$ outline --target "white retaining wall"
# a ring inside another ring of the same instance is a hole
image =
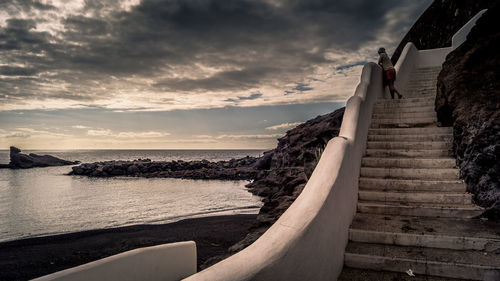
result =
[[[144,280],[142,281],[157,280],[172,281],[181,279],[196,273],[197,267],[196,246],[194,241],[188,241],[143,248],[132,250],[69,269],[61,271],[35,279],[37,281],[85,281],[92,280],[121,281]]]
[[[456,32],[452,38],[452,50],[454,50],[458,47],[464,42],[466,41],[466,38],[470,31],[474,26],[476,22],[487,10],[488,9],[484,9],[479,12],[470,20],[457,32]]]

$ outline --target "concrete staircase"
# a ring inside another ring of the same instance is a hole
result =
[[[466,192],[466,186],[459,178],[459,171],[450,153],[452,142],[452,128],[438,127],[434,105],[437,78],[440,68],[421,68],[415,70],[403,91],[404,99],[379,101],[374,107],[371,127],[369,131],[366,155],[362,160],[357,213],[349,230],[349,242],[345,255],[345,266],[339,280],[451,280],[455,278],[473,280],[500,280],[500,225],[474,218],[482,213],[482,209],[473,204],[471,195]]]

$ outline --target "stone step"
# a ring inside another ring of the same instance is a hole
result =
[[[418,81],[411,81],[402,87],[402,89],[408,90],[409,89],[416,89],[425,88],[429,89],[432,88],[436,89],[437,87],[437,80],[428,80],[424,82]]]
[[[417,91],[421,90],[423,91],[432,90],[436,90],[437,88],[437,83],[432,84],[428,83],[430,84],[407,84],[403,87],[401,88],[404,89],[406,91]],[[433,94],[429,94],[427,95],[431,95]]]
[[[416,98],[412,98],[392,99],[380,99],[374,104],[377,105],[396,104],[412,103],[427,102],[431,101],[434,102],[435,98],[435,96],[430,95],[428,96],[424,96]]]
[[[459,169],[449,168],[443,168],[439,169],[433,168],[429,169],[421,168],[417,169],[413,168],[383,168],[365,167],[361,167],[360,175],[363,177],[382,178],[410,179],[431,179],[452,180],[459,179]]]
[[[438,73],[441,71],[442,67],[440,66],[433,66],[431,67],[423,67],[417,68],[412,71],[412,74],[417,73],[429,72]]]
[[[466,187],[465,183],[461,180],[423,180],[401,179],[387,179],[364,177],[360,177],[359,184],[359,190],[368,190],[391,191],[421,191],[460,192],[466,192]]]
[[[437,116],[433,116],[431,117],[409,118],[398,118],[378,119],[372,118],[371,122],[371,126],[373,127],[388,126],[396,126],[400,127],[404,125],[411,126],[417,125],[420,124],[433,124],[438,121],[437,120]]]
[[[437,82],[437,75],[429,74],[418,74],[414,76],[413,76],[408,80],[408,84],[416,84],[420,82],[428,83],[431,82]]]
[[[493,222],[476,219],[434,218],[418,217],[392,216],[369,214],[365,214],[357,213],[351,225],[349,232],[349,239],[354,242],[373,243],[404,246],[412,246],[463,250],[494,251],[500,248],[500,224]]]
[[[369,157],[363,157],[361,165],[363,167],[377,167],[386,168],[390,167],[399,168],[456,168],[456,160],[453,158],[391,158]]]
[[[451,142],[441,141],[433,141],[429,142],[421,141],[413,141],[399,142],[367,141],[367,149],[399,149],[414,150],[412,149],[419,150],[425,150],[440,149],[448,151],[452,146]]]
[[[390,109],[394,108],[413,107],[425,107],[434,106],[434,101],[428,101],[408,102],[392,102],[392,100],[388,101],[390,102],[374,104],[374,108],[381,109],[381,108]],[[394,101],[396,100],[395,98]]]
[[[426,150],[417,150],[395,149],[366,149],[366,156],[381,157],[413,157],[417,158],[428,157],[450,157],[452,152],[440,149]]]
[[[422,72],[413,72],[410,76],[410,80],[415,80],[423,78],[437,79],[439,72],[431,71],[424,71]]]
[[[359,201],[357,206],[358,212],[363,213],[379,214],[390,215],[411,216],[434,217],[470,218],[479,216],[483,211],[483,209],[474,205],[468,205],[460,204],[456,205],[450,204],[441,204],[411,203],[385,202],[383,203],[379,202]]]
[[[475,280],[500,280],[500,266],[498,262],[500,259],[496,254],[487,252],[485,256],[483,251],[476,251],[470,250],[466,251],[446,249],[425,248],[419,247],[402,247],[398,246],[352,242],[348,244],[345,254],[345,263],[346,267],[391,271],[404,273],[411,269],[414,274],[421,274],[444,277],[457,278],[465,278]]]
[[[472,198],[471,194],[465,193],[454,193],[432,192],[400,192],[394,191],[390,192],[382,191],[359,191],[358,195],[360,200],[368,201],[373,202],[399,202],[406,203],[404,202],[415,203],[430,203],[453,204],[472,204]]]
[[[409,83],[421,81],[437,81],[438,75],[433,73],[421,73],[417,74],[412,74],[408,82]]]
[[[428,118],[436,118],[436,112],[434,111],[423,111],[419,112],[411,112],[407,113],[397,112],[390,112],[376,113],[372,115],[373,120],[374,119],[401,119]]]
[[[401,90],[403,91],[402,93],[404,96],[405,94],[407,98],[416,98],[422,96],[432,95],[436,95],[437,89],[436,87],[428,87],[406,88],[406,87]]]
[[[457,279],[446,277],[442,277],[430,276],[418,274],[414,276],[411,276],[406,273],[393,272],[351,268],[349,267],[344,267],[341,274],[337,280],[340,281],[470,281],[470,279]]]
[[[423,72],[414,72],[410,75],[409,80],[416,80],[424,78],[431,79],[437,79],[439,72],[430,71],[427,71]]]
[[[440,141],[444,141],[452,144],[453,138],[453,134],[429,134],[427,135],[368,135],[368,141],[379,141],[394,142],[421,141],[425,142]]]
[[[453,127],[431,127],[429,128],[375,128],[369,129],[368,135],[419,135],[440,134],[453,134]]]
[[[433,122],[427,121],[429,122],[420,122],[412,123],[408,122],[392,123],[373,123],[371,124],[370,128],[412,128],[433,127],[437,127],[437,122]]]
[[[436,81],[439,73],[433,72],[422,72],[420,73],[412,73],[409,78],[408,82],[421,81],[432,80]]]
[[[437,82],[437,77],[432,77],[429,75],[425,75],[423,76],[419,76],[409,80],[406,84],[407,86],[409,85],[413,86],[422,85],[428,85],[435,86]]]
[[[436,86],[422,87],[424,86],[418,86],[414,87],[408,86],[401,89],[406,93],[419,93],[419,94],[424,96],[433,95],[435,96],[436,92]]]
[[[411,107],[393,108],[389,109],[381,107],[374,107],[373,110],[373,114],[388,114],[386,113],[401,114],[415,113],[424,112],[430,112],[434,113],[435,116],[436,114],[434,107],[435,106],[424,106],[422,107]]]

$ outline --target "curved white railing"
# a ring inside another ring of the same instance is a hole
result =
[[[330,140],[317,166],[302,193],[277,222],[254,243],[244,250],[217,264],[186,279],[191,280],[334,280],[342,271],[344,250],[348,240],[348,229],[356,210],[360,164],[365,145],[373,104],[382,94],[381,68],[373,63],[368,63],[363,69],[360,82],[353,97],[348,100],[339,136]]]

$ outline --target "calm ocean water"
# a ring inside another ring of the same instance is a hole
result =
[[[245,187],[246,181],[191,180],[156,178],[151,179],[122,177],[109,179],[72,176],[64,175],[71,170],[71,166],[63,166],[20,170],[0,169],[0,241],[94,229],[115,227],[136,224],[150,224],[170,222],[193,217],[227,214],[257,213],[261,205],[260,198],[249,193]],[[49,154],[68,160],[78,160],[82,162],[90,162],[110,160],[132,160],[140,158],[169,161],[180,159],[186,161],[206,159],[211,161],[226,160],[243,157],[261,155],[262,151],[248,150],[75,150],[73,151],[22,151],[26,153]],[[9,163],[9,151],[0,151],[0,163]]]

